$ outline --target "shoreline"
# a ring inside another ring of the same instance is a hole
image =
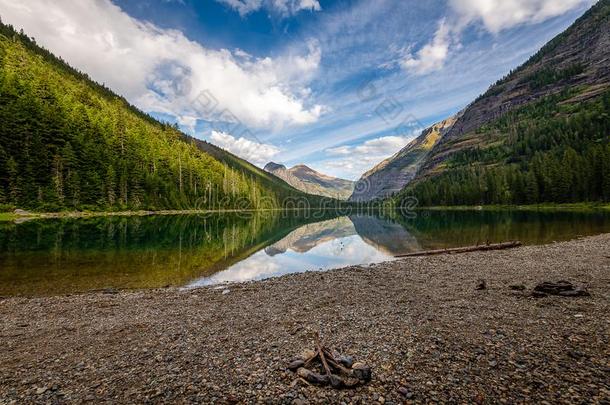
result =
[[[546,204],[524,205],[498,205],[476,206],[438,206],[417,208],[420,210],[443,211],[543,211],[566,211],[601,212],[610,211],[610,204],[602,203],[567,203],[565,204]]]
[[[610,292],[608,278],[610,270],[610,233],[566,242],[501,251],[404,259],[368,266],[355,266],[321,273],[310,272],[254,282],[188,290],[172,289],[87,293],[82,295],[30,298],[0,298],[0,318],[4,324],[0,354],[0,402],[55,402],[109,401],[121,403],[143,402],[296,403],[393,403],[439,401],[479,402],[600,402],[610,394],[607,378],[610,355]],[[353,390],[334,390],[306,385],[285,369],[288,359],[313,346],[312,333],[320,330],[326,345],[367,363],[374,369],[372,383]],[[531,289],[540,282],[566,280],[587,288],[592,297],[573,298],[563,297],[532,298]],[[480,278],[486,280],[486,290],[475,290]],[[526,290],[512,289],[521,284]]]
[[[148,210],[126,211],[77,211],[55,212],[32,212],[28,211],[0,213],[0,222],[6,222],[20,220],[76,218],[145,216],[199,215],[206,215],[228,213],[243,213],[285,211],[299,211],[307,209],[297,208],[285,209],[280,207],[275,209],[241,210],[164,210],[152,211]],[[466,206],[446,206],[416,207],[413,211],[566,211],[601,212],[610,211],[610,204],[602,203],[569,203],[567,204],[510,205]],[[383,208],[355,208],[353,210],[383,210]],[[326,210],[340,210],[340,208],[322,208]],[[322,207],[313,207],[308,210],[316,210]]]
[[[308,209],[292,208],[260,209],[236,209],[214,210],[165,210],[151,211],[147,210],[131,211],[77,211],[55,212],[31,212],[25,211],[22,213],[0,213],[0,221],[28,220],[45,219],[58,219],[71,218],[76,219],[81,218],[114,217],[156,216],[201,215],[209,215],[233,213],[281,212],[292,211],[317,210],[321,207],[313,207]]]

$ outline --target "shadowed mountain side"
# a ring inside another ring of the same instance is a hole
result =
[[[177,126],[159,122],[136,108],[109,89],[92,81],[87,75],[74,69],[48,51],[40,47],[24,33],[0,22],[0,204],[48,212],[67,210],[101,210],[218,209],[249,208],[260,209],[280,206],[289,198],[307,198],[313,206],[320,198],[305,195],[274,176],[231,154],[207,143],[196,140],[179,131]]]

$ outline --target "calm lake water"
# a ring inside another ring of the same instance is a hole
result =
[[[355,215],[334,217],[330,214],[313,218],[303,213],[263,212],[247,216],[239,215],[120,217],[29,221],[20,224],[0,223],[0,296],[27,295],[52,295],[112,288],[152,288],[168,286],[193,287],[263,279],[290,273],[324,270],[358,264],[369,264],[392,259],[396,255],[424,250],[516,240],[529,244],[539,244],[610,232],[610,213],[543,212],[427,211],[417,213],[415,218],[405,218],[398,215]]]

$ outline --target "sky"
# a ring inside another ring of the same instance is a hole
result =
[[[384,159],[396,153],[425,128],[460,111],[497,80],[522,63],[587,10],[595,0],[142,0],[0,0],[0,18],[36,39],[38,43],[123,96],[135,106],[166,122],[177,123],[184,132],[222,147],[262,167],[270,160],[290,167],[302,163],[329,175],[355,180]]]

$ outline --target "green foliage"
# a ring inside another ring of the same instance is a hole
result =
[[[610,17],[610,0],[600,0],[594,5],[584,14],[569,28],[564,32],[560,34],[550,41],[535,54],[523,67],[533,65],[543,60],[547,55],[551,54],[564,42],[566,38],[572,35],[578,35],[582,38],[587,38],[591,32],[599,28],[599,22],[604,20]]]
[[[606,93],[586,103],[566,103],[569,93],[550,97],[507,114],[500,119],[480,130],[482,136],[500,137],[501,142],[494,142],[489,147],[469,149],[456,154],[448,161],[446,171],[438,176],[418,182],[404,191],[402,195],[414,195],[425,206],[512,204],[565,203],[590,201],[595,202],[610,202],[610,93]]]
[[[9,213],[13,212],[16,208],[14,205],[8,204],[4,204],[0,203],[0,213]]]
[[[527,83],[532,90],[539,89],[551,84],[570,79],[584,72],[584,67],[580,64],[575,64],[563,69],[544,68],[526,77],[523,82]]]
[[[33,40],[0,23],[0,156],[0,203],[39,210],[95,209],[100,210],[147,209],[190,209],[267,208],[280,206],[284,198],[304,195],[277,179],[262,174],[260,170],[220,150],[215,157],[171,125],[160,123],[135,108],[103,86],[93,82],[85,75],[73,69],[47,51],[37,46]]]
[[[546,58],[556,52],[558,48],[572,36],[577,36],[579,39],[592,37],[598,34],[604,21],[610,18],[610,0],[600,0],[594,5],[571,26],[565,31],[558,35],[544,46],[524,64],[520,67],[512,70],[505,76],[488,89],[487,92],[479,96],[475,101],[475,103],[492,96],[496,96],[502,94],[505,89],[505,85],[514,79],[522,75],[526,69],[537,69],[537,71],[521,81],[528,83],[531,89],[537,89],[564,79],[570,78],[583,72],[582,67],[579,63],[559,71],[549,68],[540,67],[542,61]],[[553,65],[553,61],[546,61]],[[535,79],[532,81],[528,82],[529,79]]]

